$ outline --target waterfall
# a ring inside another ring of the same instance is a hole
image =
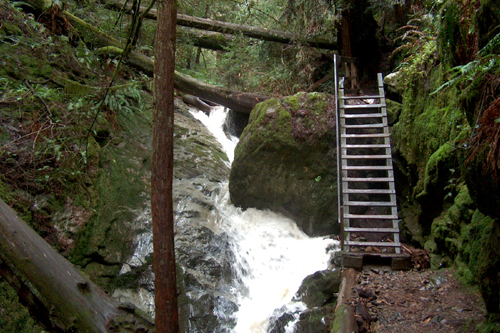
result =
[[[189,281],[190,285],[186,285],[184,308],[180,309],[181,315],[189,317],[187,326],[182,329],[187,332],[262,333],[268,332],[269,319],[276,319],[284,315],[295,318],[286,327],[286,333],[294,332],[293,326],[306,306],[293,298],[305,277],[318,271],[326,269],[333,250],[338,248],[338,242],[327,238],[312,238],[303,233],[292,220],[273,212],[254,209],[241,210],[230,203],[228,181],[212,182],[204,178],[189,179],[174,179],[174,193],[177,197],[176,216],[176,258],[183,271],[181,281]],[[134,243],[134,253],[122,267],[119,275],[128,274],[144,266],[153,251],[151,223],[151,211],[149,207],[138,213],[136,220],[132,223],[138,231]],[[121,288],[115,290],[113,296],[123,302],[131,302],[154,317],[154,277],[151,267],[142,272],[137,286],[131,289]],[[238,138],[227,136],[221,129],[227,114],[222,107],[215,107],[209,116],[197,110],[190,110],[191,114],[203,123],[224,148],[231,164]],[[200,213],[199,207],[206,209]]]
[[[306,308],[304,304],[293,299],[302,281],[306,276],[327,268],[331,253],[326,250],[338,247],[338,242],[320,237],[312,238],[308,236],[298,228],[294,221],[272,212],[253,209],[242,210],[229,203],[228,185],[227,181],[223,186],[216,205],[223,218],[218,221],[216,228],[228,234],[236,259],[234,268],[245,287],[237,291],[239,309],[236,313],[236,322],[235,333],[263,333],[267,332],[269,318],[286,312],[295,313]],[[205,124],[226,150],[228,157],[232,163],[237,138],[226,136],[222,129],[226,113],[223,107],[215,107],[209,116],[199,111],[191,110],[192,114]],[[293,332],[293,323],[287,327],[287,332]]]

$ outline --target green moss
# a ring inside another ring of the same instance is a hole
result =
[[[345,304],[341,304],[336,310],[335,312],[334,319],[331,324],[331,332],[340,332],[345,331],[347,327],[346,326],[347,316],[349,316],[348,306]]]
[[[469,285],[473,285],[478,282],[477,281],[474,275],[471,271],[468,265],[464,262],[460,260],[456,260],[455,262],[456,270],[456,274],[460,281],[465,284]]]
[[[297,111],[300,107],[301,104],[300,99],[303,95],[304,94],[296,94],[298,95],[291,96],[286,98],[284,101],[293,111]]]
[[[390,99],[386,99],[387,106],[388,120],[390,126],[391,126],[397,122],[402,111],[402,104],[391,100]]]
[[[440,169],[446,168],[446,166],[453,157],[454,159],[454,145],[450,142],[443,145],[436,151],[431,155],[427,162],[425,169],[425,174],[423,182],[423,190],[417,196],[417,198],[428,194],[428,190],[431,185],[435,185],[438,181],[440,174]],[[415,188],[418,189],[418,187]]]
[[[494,223],[492,218],[484,215],[478,210],[476,210],[473,215],[470,224],[465,225],[462,229],[461,232],[462,245],[460,249],[460,258],[469,268],[474,276],[476,276],[480,257],[484,246],[487,242],[488,237],[492,230],[493,224]]]
[[[0,30],[0,34],[9,35],[22,35],[22,32],[20,28],[10,22],[2,22],[2,24]]]
[[[437,245],[433,238],[430,238],[425,242],[424,247],[425,250],[431,252],[429,253],[433,253],[437,252]]]
[[[415,196],[425,190],[424,182],[433,180],[427,178],[426,171],[429,159],[438,149],[448,142],[453,142],[467,125],[464,114],[458,107],[458,91],[451,89],[435,95],[430,94],[442,84],[446,70],[442,65],[433,65],[434,57],[428,59],[428,66],[433,66],[428,76],[415,78],[411,81],[412,77],[407,70],[402,72],[407,81],[404,88],[402,109],[398,121],[393,127],[392,136],[395,147],[411,167],[416,170],[418,180],[414,190]]]
[[[19,333],[38,333],[43,332],[43,329],[37,325],[35,321],[31,318],[29,313],[25,307],[20,304],[18,296],[16,292],[7,282],[0,278],[0,333],[10,333],[14,332]]]

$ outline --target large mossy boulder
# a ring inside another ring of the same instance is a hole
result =
[[[337,217],[336,152],[334,101],[331,96],[317,93],[301,93],[282,99],[271,99],[257,105],[251,113],[248,125],[245,129],[235,150],[235,158],[232,165],[229,187],[232,201],[235,205],[247,208],[269,209],[294,219],[298,226],[309,235],[324,235],[338,232]]]

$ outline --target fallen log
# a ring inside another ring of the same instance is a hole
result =
[[[263,95],[237,91],[207,83],[176,71],[175,74],[175,88],[185,93],[190,94],[226,107],[237,112],[250,113],[255,105],[269,98]],[[124,46],[120,41],[102,32],[66,11],[60,11],[59,15],[63,15],[64,17],[79,34],[84,40],[96,48],[113,47],[105,49],[109,52],[115,52],[120,53]],[[152,77],[154,73],[154,61],[150,58],[136,50],[132,50],[128,55],[127,62],[131,65],[141,70]],[[47,11],[52,7],[53,3],[49,0],[26,0],[26,2],[38,11],[42,12]]]
[[[337,42],[335,38],[330,39],[321,37],[304,37],[289,32],[246,25],[225,22],[202,18],[181,14],[177,14],[177,25],[227,34],[241,34],[245,36],[262,40],[288,44],[302,45],[324,49],[333,50],[337,50]],[[109,0],[104,2],[106,8],[119,11],[123,9],[125,13],[130,13],[132,9],[132,5],[128,5],[123,8],[123,4],[116,1]],[[156,10],[152,9],[146,14],[145,18],[153,19],[157,20],[157,15]],[[143,12],[146,8],[141,6],[140,11]]]
[[[202,111],[207,115],[210,115],[211,109],[213,108],[204,102],[199,98],[195,96],[187,94],[181,94],[181,97],[184,102],[185,103],[190,105]]]
[[[206,31],[201,31],[194,29],[177,29],[177,41],[186,44],[192,44],[193,46],[218,51],[226,51],[230,44],[233,39],[231,35],[214,32]]]
[[[144,328],[143,332],[154,332],[153,323],[135,313],[133,309],[126,311],[113,299],[108,296],[54,249],[41,237],[23,221],[19,218],[9,206],[0,199],[0,275],[17,290],[21,300],[33,316],[50,332],[125,332],[124,326],[117,328],[124,323],[133,326]]]

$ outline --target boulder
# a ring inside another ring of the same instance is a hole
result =
[[[330,331],[331,322],[333,321],[335,306],[329,306],[327,307],[319,307],[307,310],[300,314],[299,320],[295,326],[295,333],[329,333]]]
[[[324,271],[319,271],[306,277],[303,281],[296,295],[296,299],[302,301],[309,308],[320,307],[333,302],[336,300],[335,293],[338,293],[341,282],[341,275],[340,270],[322,270]]]
[[[332,96],[318,93],[300,93],[293,96],[277,99],[271,99],[257,105],[251,113],[248,125],[243,132],[235,151],[235,158],[232,165],[229,187],[232,203],[245,209],[252,207],[271,210],[292,218],[303,231],[309,235],[325,235],[338,232],[337,212],[335,105]]]

